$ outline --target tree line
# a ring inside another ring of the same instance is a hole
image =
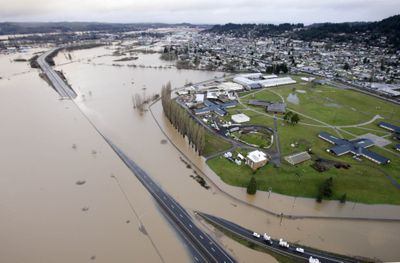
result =
[[[179,105],[176,101],[171,99],[171,83],[169,82],[162,87],[161,96],[162,105],[164,113],[170,122],[181,135],[188,138],[189,143],[199,155],[202,155],[204,151],[206,142],[205,137],[206,130],[200,125],[188,114],[186,110]]]

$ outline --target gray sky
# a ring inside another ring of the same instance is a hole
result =
[[[379,20],[400,13],[400,0],[394,0],[10,0],[0,0],[0,21],[87,21],[110,22],[158,22],[175,23],[179,22],[202,23],[208,24],[234,22],[240,23],[249,22],[264,23],[301,22],[307,24],[318,22],[371,21]]]

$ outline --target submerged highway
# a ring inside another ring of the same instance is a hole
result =
[[[196,225],[191,215],[172,197],[167,193],[142,169],[121,150],[99,131],[95,125],[86,116],[82,111],[83,114],[114,151],[154,198],[162,209],[169,220],[182,237],[188,242],[189,247],[192,251],[194,262],[211,262],[232,263],[237,261],[230,255],[217,243],[207,234]],[[58,50],[57,48],[46,52],[38,58],[38,62],[41,68],[51,82],[54,88],[59,94],[62,99],[72,99],[78,95],[69,87],[66,84],[54,70],[46,61],[46,57]]]

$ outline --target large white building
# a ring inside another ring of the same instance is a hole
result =
[[[260,73],[255,73],[253,74],[239,75],[233,79],[234,82],[244,86],[245,88],[249,90],[259,88],[273,87],[283,85],[294,84],[297,82],[296,81],[289,77],[282,77],[280,78],[275,75],[268,75],[264,76]],[[258,78],[255,77],[257,76]]]

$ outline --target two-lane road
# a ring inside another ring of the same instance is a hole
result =
[[[60,95],[61,99],[73,99],[77,97],[77,95],[74,90],[71,89],[61,78],[55,71],[46,61],[46,57],[48,57],[51,53],[56,52],[56,51],[61,48],[56,48],[48,51],[38,57],[37,61],[40,67],[47,77],[52,84],[54,88],[57,92]]]
[[[288,248],[281,247],[278,240],[272,240],[272,244],[268,244],[267,242],[263,240],[262,233],[260,238],[253,236],[253,231],[249,230],[231,222],[227,220],[207,214],[199,212],[197,214],[216,225],[223,228],[228,231],[233,233],[240,237],[258,245],[266,248],[280,254],[296,258],[301,260],[308,261],[310,257],[316,258],[322,263],[354,263],[359,261],[346,257],[342,257],[330,254],[326,254],[320,251],[314,249],[308,248],[305,249],[304,253],[296,252],[296,245],[290,244]]]

